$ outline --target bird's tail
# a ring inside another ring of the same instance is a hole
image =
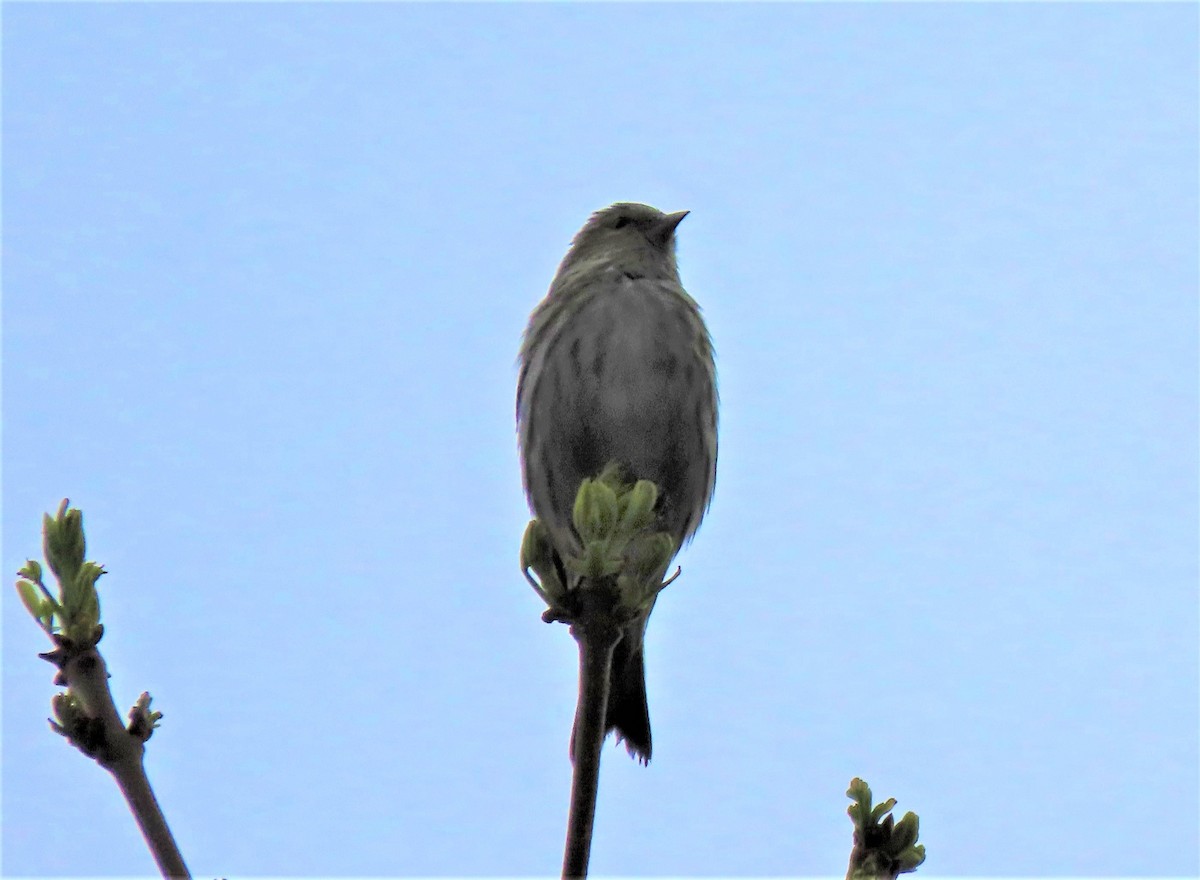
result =
[[[623,741],[629,753],[645,765],[650,761],[652,743],[645,680],[642,639],[633,639],[626,637],[617,644],[614,653],[607,714],[606,731],[615,730],[619,741]]]
[[[651,756],[651,735],[645,681],[642,640],[638,631],[636,639],[633,633],[627,633],[615,646],[612,663],[609,694],[606,716],[605,734],[615,731],[619,741],[623,741],[629,753],[643,764],[648,764]],[[571,758],[574,762],[575,733],[578,723],[577,715],[570,742]]]

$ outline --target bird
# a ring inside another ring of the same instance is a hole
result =
[[[571,515],[580,481],[598,476],[606,466],[617,465],[623,480],[651,480],[658,488],[653,527],[672,536],[675,552],[692,538],[711,504],[716,480],[718,441],[718,397],[713,344],[699,307],[682,286],[676,260],[676,229],[689,212],[664,213],[643,203],[620,202],[593,213],[573,239],[543,299],[532,311],[520,348],[516,412],[523,485],[532,513],[546,526],[559,562],[581,548]],[[634,758],[647,765],[653,751],[644,673],[644,636],[652,604],[624,626],[613,656],[604,734],[614,732]]]

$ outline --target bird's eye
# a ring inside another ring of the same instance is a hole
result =
[[[625,216],[621,216],[616,219],[613,225],[613,229],[620,229],[629,224],[630,218]]]

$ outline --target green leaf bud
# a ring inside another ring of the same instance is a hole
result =
[[[653,482],[646,480],[639,480],[634,486],[622,495],[622,509],[620,513],[620,527],[623,532],[632,533],[648,527],[654,520],[653,513],[659,491]]]
[[[44,618],[46,602],[33,583],[27,580],[20,580],[15,583],[22,602],[31,616],[40,621]]]
[[[916,843],[919,831],[919,821],[917,815],[909,810],[904,816],[893,828],[887,848],[891,854],[898,855]]]
[[[900,854],[897,859],[897,865],[898,873],[905,873],[912,872],[926,860],[925,845],[919,844],[911,847]]]

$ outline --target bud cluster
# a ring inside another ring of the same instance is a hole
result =
[[[597,478],[584,480],[577,493],[572,514],[573,523],[582,545],[578,554],[565,554],[559,566],[549,529],[537,518],[529,523],[522,544],[520,564],[531,584],[553,610],[569,606],[569,591],[579,585],[615,577],[623,610],[632,616],[647,610],[663,586],[662,578],[676,550],[675,541],[668,533],[653,531],[658,490],[654,483],[642,479],[630,485],[622,481],[618,467],[609,466]]]

